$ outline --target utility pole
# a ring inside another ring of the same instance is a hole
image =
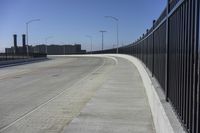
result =
[[[116,53],[118,54],[119,40],[119,19],[115,17],[111,16],[105,16],[105,18],[109,18],[115,21],[116,21],[116,25],[117,39],[117,49]]]
[[[26,22],[26,37],[27,41],[26,39],[27,50],[26,48],[27,52],[27,55],[29,55],[29,46],[28,48],[29,44],[29,41],[28,43],[29,35],[28,37],[29,33],[29,24],[36,21],[40,21],[40,19],[31,19],[33,20],[28,20],[30,21]]]
[[[102,52],[104,49],[104,33],[108,31],[103,30],[99,31],[102,33]]]

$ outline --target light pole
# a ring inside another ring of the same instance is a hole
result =
[[[86,35],[86,37],[90,39],[91,43],[91,53],[92,55],[93,45],[92,40],[92,36]]]
[[[29,46],[28,38],[28,34],[29,30],[28,32],[29,28],[29,24],[35,21],[40,21],[40,19],[33,19],[26,22],[26,37],[27,35],[26,39],[27,38],[26,42],[27,48],[27,54],[29,54],[29,53],[28,44]]]
[[[117,49],[116,53],[118,54],[118,50],[119,42],[119,28],[118,24],[119,26],[118,22],[119,24],[119,19],[115,17],[111,16],[105,16],[105,18],[110,18],[115,21],[116,21],[116,25],[117,35]]]
[[[48,42],[48,40],[54,37],[52,36],[47,37],[45,39],[45,44],[46,42],[45,47],[45,51],[47,55],[48,52],[47,48]]]
[[[104,33],[108,31],[103,30],[99,31],[102,33],[102,52],[104,48]]]

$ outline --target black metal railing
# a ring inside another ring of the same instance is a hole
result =
[[[21,59],[25,59],[34,58],[46,57],[48,55],[41,53],[29,53],[27,56],[27,53],[16,53],[18,54],[10,53],[0,53],[0,61],[16,60],[19,59],[17,60]]]
[[[141,38],[132,44],[119,48],[119,53],[127,54],[132,55],[136,57],[142,61],[148,68],[152,73],[158,81],[163,89],[163,91],[166,96],[166,100],[170,102],[182,124],[188,133],[200,133],[200,75],[199,77],[200,67],[200,37],[199,33],[200,29],[199,27],[200,19],[199,15],[200,9],[200,4],[199,0],[168,0],[168,4],[157,21],[155,21],[151,29],[146,32]],[[93,54],[100,53],[112,53],[116,51],[116,49],[108,49],[110,50],[98,51],[94,51]]]

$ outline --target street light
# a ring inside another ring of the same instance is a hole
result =
[[[118,53],[118,49],[119,41],[119,35],[118,31],[119,29],[118,24],[119,26],[118,22],[119,24],[119,19],[115,17],[111,16],[105,16],[105,18],[110,18],[115,21],[116,21],[116,25],[117,33],[117,49],[116,53]]]
[[[91,43],[91,55],[92,53],[92,49],[93,45],[92,42],[92,36],[88,35],[85,36],[90,39]]]
[[[102,52],[104,48],[104,33],[108,31],[101,30],[100,32],[102,33]]]
[[[26,39],[27,38],[26,42],[27,48],[27,55],[29,53],[28,44],[29,46],[28,37],[29,24],[35,21],[40,21],[40,19],[33,19],[26,22],[26,37],[27,35]]]
[[[45,51],[47,55],[48,49],[47,51],[48,40],[53,38],[53,36],[50,36],[45,38],[45,44],[46,42],[45,47]]]

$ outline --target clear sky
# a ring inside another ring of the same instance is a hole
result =
[[[113,44],[116,44],[116,27],[115,22],[110,19],[107,19],[103,16],[113,16],[119,18],[119,39],[120,45],[124,44],[125,45],[130,43],[134,41],[149,28],[152,26],[152,20],[157,19],[165,7],[167,0],[0,0],[0,48],[1,52],[5,47],[9,47],[13,45],[13,34],[18,34],[18,45],[22,45],[21,42],[21,35],[26,31],[25,24],[26,22],[32,19],[41,19],[40,21],[31,23],[29,33],[29,44],[33,45],[38,44],[45,43],[46,38],[50,36],[52,37],[48,39],[48,44],[69,44],[80,43],[84,49],[90,50],[90,42],[86,35],[89,35],[93,37],[93,41],[94,49],[97,50],[101,48],[101,35],[100,30],[106,30],[105,36],[105,48],[109,48],[113,47]]]

